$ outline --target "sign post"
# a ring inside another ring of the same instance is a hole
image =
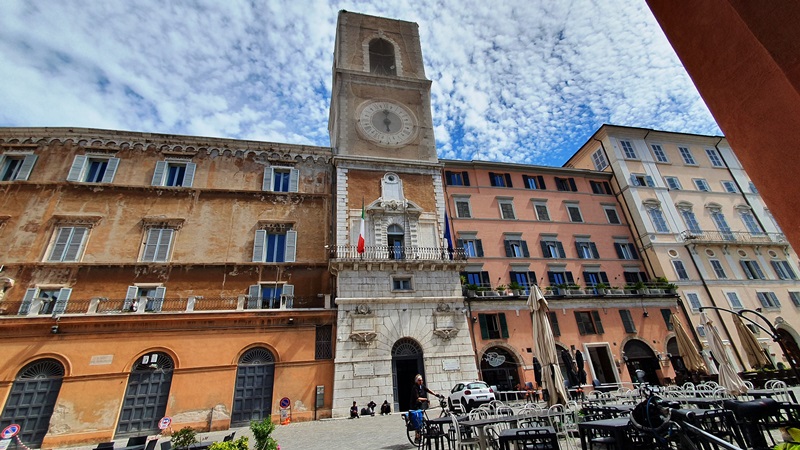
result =
[[[291,421],[291,414],[290,399],[287,397],[285,397],[280,400],[280,425],[288,425]]]

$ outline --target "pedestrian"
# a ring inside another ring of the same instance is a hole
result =
[[[374,401],[370,400],[370,401],[367,406],[370,414],[372,416],[376,415],[375,414],[375,409],[377,405]]]
[[[381,406],[381,415],[387,415],[391,414],[391,407],[388,402],[388,400],[385,400]]]
[[[415,377],[415,383],[413,389],[413,396],[415,409],[420,409],[424,410],[428,409],[429,405],[428,395],[429,393],[439,398],[439,395],[432,391],[426,386],[423,383],[423,378],[419,373]]]
[[[351,419],[355,418],[359,418],[359,412],[356,401],[353,401],[352,407],[350,409],[350,417]]]

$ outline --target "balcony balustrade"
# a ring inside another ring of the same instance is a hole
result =
[[[449,249],[445,247],[424,247],[408,246],[404,247],[394,246],[366,246],[363,252],[359,254],[357,246],[335,246],[331,248],[331,259],[342,261],[370,261],[374,262],[379,261],[389,262],[394,261],[465,261],[467,256],[463,248],[459,248]]]
[[[726,231],[710,230],[704,230],[700,232],[686,230],[681,233],[681,238],[686,242],[709,244],[729,244],[752,245],[767,245],[788,246],[789,244],[784,234],[780,233],[758,233]]]

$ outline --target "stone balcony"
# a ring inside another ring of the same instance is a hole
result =
[[[466,266],[467,256],[463,248],[449,249],[445,247],[418,247],[414,246],[400,247],[378,246],[366,246],[363,252],[358,252],[357,246],[332,246],[330,250],[330,269],[335,272],[347,269],[352,270],[364,269],[369,270],[396,270],[400,269],[409,271],[432,270],[452,270],[461,271]]]
[[[789,247],[789,244],[784,234],[780,233],[761,233],[739,232],[730,231],[726,232],[715,230],[704,230],[700,232],[686,230],[680,233],[683,242],[701,244],[716,244],[727,245],[731,244],[759,246],[765,245]]]

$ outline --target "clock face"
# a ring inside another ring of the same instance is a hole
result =
[[[362,107],[358,115],[358,126],[363,135],[376,143],[389,146],[400,146],[408,143],[415,137],[417,128],[414,120],[410,113],[403,107],[395,103],[387,101],[373,101]]]

